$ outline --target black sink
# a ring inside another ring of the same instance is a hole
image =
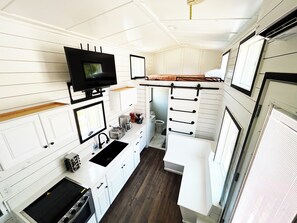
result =
[[[89,160],[92,162],[100,165],[106,167],[121,151],[129,144],[127,143],[116,141],[116,140],[112,142],[99,153],[91,159]]]

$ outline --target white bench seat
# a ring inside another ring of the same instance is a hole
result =
[[[202,220],[200,222],[214,222],[217,218],[217,211],[218,201],[213,201],[213,194],[211,178],[212,178],[210,172],[209,157],[212,153],[213,141],[189,137],[171,133],[168,136],[168,144],[166,153],[163,160],[164,162],[164,169],[176,173],[183,175],[178,199],[178,204],[180,207],[184,222],[196,222],[197,217]],[[214,210],[216,211],[215,215],[211,212]],[[216,207],[213,206],[215,202]]]

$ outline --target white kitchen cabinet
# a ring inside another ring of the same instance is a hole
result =
[[[122,88],[111,90],[111,95],[110,93],[111,99],[111,105],[112,109],[124,111],[125,110],[136,104],[137,104],[137,88],[135,87],[124,87]]]
[[[6,120],[0,123],[0,151],[1,155],[0,159],[0,163],[3,170],[9,169],[16,165],[26,161],[29,165],[31,158],[46,150],[54,150],[58,148],[63,144],[67,143],[69,139],[77,136],[72,109],[64,107],[62,108],[45,111]]]
[[[134,167],[136,168],[140,162],[140,143],[138,139],[134,144],[133,146],[134,160]]]
[[[124,159],[123,160],[118,162],[118,165],[117,165],[110,170],[106,175],[108,186],[110,198],[110,200],[111,204],[133,172],[135,168],[134,165],[134,155],[133,148],[129,148]]]
[[[72,138],[76,136],[77,136],[77,132],[74,117],[73,111],[70,107],[64,108],[61,108],[48,111],[40,113],[39,115],[47,140],[51,147],[56,148],[60,147],[63,143],[68,141],[68,139]]]
[[[107,177],[109,196],[110,194],[110,202],[112,203],[124,185],[125,183],[123,172],[123,164],[121,163],[118,164],[116,168],[112,168],[114,169],[108,172],[106,176]]]
[[[92,188],[92,193],[95,207],[95,211],[97,219],[97,222],[99,222],[105,213],[108,209],[110,205],[108,189],[107,183],[105,177],[103,177],[97,184],[96,186]]]
[[[43,151],[48,148],[48,143],[45,137],[42,126],[39,119],[39,115],[33,115],[27,117],[15,120],[5,122],[0,124],[0,145],[1,155],[0,160],[2,169],[5,170],[10,168],[17,164],[18,164]]]
[[[126,182],[132,174],[135,168],[134,161],[134,152],[131,151],[124,161],[123,163],[123,167],[124,181]]]
[[[139,130],[137,134],[139,135],[139,149],[141,153],[142,151],[146,146],[146,140],[147,134],[146,136],[147,131],[146,129],[146,125],[144,126]]]

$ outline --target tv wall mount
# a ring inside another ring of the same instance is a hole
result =
[[[101,88],[88,89],[83,91],[85,94],[85,98],[74,99],[72,93],[71,89],[72,85],[72,83],[71,82],[67,82],[68,92],[70,97],[70,101],[72,105],[73,104],[85,101],[92,99],[98,98],[103,96],[103,92],[105,92],[106,91]]]
[[[72,85],[72,83],[71,82],[67,82],[68,94],[69,92],[70,100],[71,104],[73,104],[85,101],[92,99],[98,98],[103,96],[103,92],[106,92],[100,87],[91,89],[87,89],[83,91],[85,94],[85,98],[74,99],[73,96],[71,89]],[[83,47],[81,42],[80,45],[81,50],[83,50]],[[89,42],[87,45],[87,49],[89,52]],[[102,48],[100,45],[100,52],[98,53],[102,53]],[[94,51],[97,52],[96,46],[94,46]]]

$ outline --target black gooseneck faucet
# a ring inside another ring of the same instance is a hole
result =
[[[109,141],[109,138],[106,133],[102,132],[103,133],[99,133],[98,135],[99,149],[102,149],[103,144],[106,143],[106,145]],[[100,135],[105,135],[106,139],[106,141],[103,141],[101,144]]]

